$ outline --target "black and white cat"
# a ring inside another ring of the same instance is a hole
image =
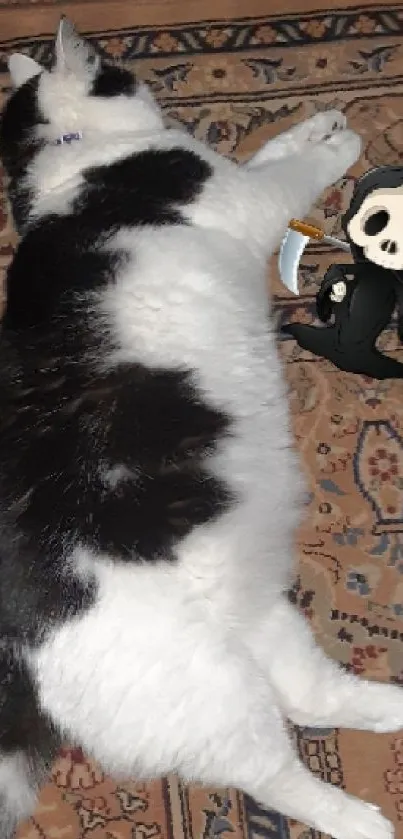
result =
[[[292,215],[303,217],[324,188],[342,175],[360,154],[360,140],[337,111],[323,112],[265,145],[246,165],[237,166],[175,128],[167,128],[149,91],[126,70],[105,64],[64,18],[58,30],[53,68],[47,71],[25,56],[13,55],[9,63],[15,90],[3,112],[0,150],[10,179],[10,197],[21,240],[7,277],[7,304],[0,341],[0,622],[1,633],[0,742],[1,839],[10,837],[17,821],[33,811],[38,786],[62,736],[80,745],[114,775],[148,778],[174,771],[189,781],[241,788],[269,806],[341,839],[388,839],[393,828],[378,810],[315,778],[302,766],[287,736],[284,717],[309,726],[348,726],[386,732],[403,727],[403,696],[397,687],[366,683],[344,673],[316,647],[307,625],[285,598],[294,568],[294,533],[303,508],[303,485],[289,427],[286,388],[268,320],[266,265]]]

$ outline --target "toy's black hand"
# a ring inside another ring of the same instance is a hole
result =
[[[317,314],[320,320],[325,323],[330,319],[333,309],[333,302],[339,303],[345,298],[345,293],[338,299],[334,298],[340,296],[334,293],[334,287],[340,283],[344,283],[345,277],[349,274],[354,274],[355,265],[347,264],[333,264],[328,268],[316,297],[316,306]]]
[[[330,298],[333,302],[338,303],[342,302],[345,297],[347,292],[347,288],[346,284],[343,280],[339,280],[333,284],[330,294]]]

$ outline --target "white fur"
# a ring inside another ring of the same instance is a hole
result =
[[[13,54],[10,58],[8,64],[10,74],[13,85],[17,88],[35,76],[40,74],[42,69],[40,65],[28,56],[21,54]]]
[[[0,834],[3,839],[8,839],[14,832],[17,822],[21,821],[30,816],[35,806],[38,791],[36,785],[32,782],[31,771],[26,756],[18,752],[13,754],[0,756]]]
[[[359,155],[360,141],[337,112],[323,113],[268,144],[244,167],[223,159],[180,131],[163,129],[161,117],[143,88],[132,102],[87,103],[88,72],[68,74],[44,74],[39,84],[46,114],[53,118],[49,136],[66,131],[83,130],[83,140],[69,147],[46,148],[28,174],[38,194],[33,213],[64,212],[82,184],[82,172],[88,165],[111,162],[135,150],[181,146],[195,151],[211,164],[214,173],[197,200],[187,208],[190,227],[121,230],[109,247],[123,247],[129,256],[112,285],[94,303],[115,338],[115,349],[102,363],[109,369],[122,360],[169,368],[190,367],[196,383],[210,403],[225,410],[234,419],[234,432],[211,458],[211,469],[237,493],[238,503],[217,521],[196,529],[177,547],[177,564],[123,566],[80,549],[71,559],[78,574],[95,575],[100,590],[92,610],[55,630],[41,648],[27,655],[38,681],[42,704],[54,720],[112,773],[148,777],[178,770],[186,780],[240,787],[259,800],[340,839],[388,839],[393,828],[376,809],[318,781],[302,767],[292,749],[282,720],[285,715],[304,722],[386,730],[403,726],[403,707],[397,687],[371,685],[345,675],[316,647],[307,627],[283,597],[294,571],[293,535],[301,513],[303,486],[290,432],[286,389],[270,325],[265,266],[292,216],[303,217],[324,188],[340,177]],[[106,464],[105,481],[127,477],[123,464]]]

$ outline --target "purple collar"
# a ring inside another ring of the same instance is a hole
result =
[[[62,135],[58,138],[56,139],[55,143],[56,145],[69,144],[73,141],[82,139],[82,132],[73,132],[71,133],[67,133]]]

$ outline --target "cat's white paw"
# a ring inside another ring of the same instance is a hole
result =
[[[381,733],[393,732],[403,730],[403,689],[393,685],[374,683],[370,682],[367,686],[366,696],[364,701],[360,706],[360,712],[363,718],[363,726],[361,727]]]
[[[324,830],[335,839],[394,839],[394,826],[388,819],[384,817],[377,806],[343,794],[343,805],[334,809],[330,806],[327,816],[320,829]]]
[[[360,157],[362,145],[360,136],[350,129],[345,129],[334,133],[324,138],[316,145],[315,152],[315,172],[322,189],[334,183],[342,177],[346,172]]]
[[[321,190],[332,184],[344,175],[347,170],[358,160],[361,152],[361,138],[352,130],[347,128],[347,121],[345,115],[336,109],[318,113],[294,128],[293,141],[298,150],[307,153],[307,165],[312,166],[312,173]]]
[[[333,136],[338,134],[347,128],[347,120],[344,114],[336,109],[330,110],[318,113],[302,124],[301,128],[304,127],[306,134],[306,143],[315,144],[328,140]]]

